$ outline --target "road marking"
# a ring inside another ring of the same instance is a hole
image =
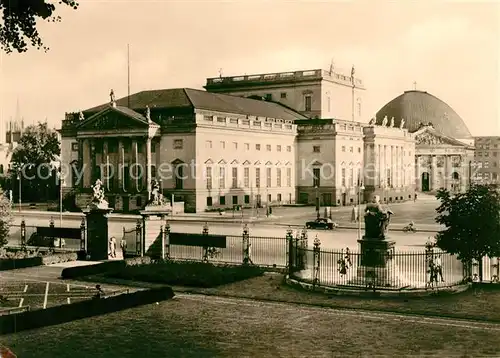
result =
[[[71,300],[69,296],[67,299],[67,304],[71,304]]]
[[[198,301],[205,301],[209,300],[216,301],[227,304],[253,306],[251,307],[274,306],[280,306],[286,310],[291,310],[296,312],[298,305],[304,311],[325,313],[330,315],[355,317],[363,319],[374,319],[386,321],[403,321],[412,323],[433,325],[472,329],[477,329],[491,331],[500,331],[500,324],[484,322],[476,322],[468,320],[448,318],[426,317],[399,314],[395,313],[370,312],[359,310],[338,309],[307,306],[298,304],[294,304],[275,302],[254,301],[247,299],[219,297],[217,296],[210,296],[183,294],[176,294],[177,298]]]
[[[48,281],[46,284],[45,295],[44,300],[43,309],[46,309],[47,305],[48,297],[49,287],[50,283]]]
[[[28,285],[25,285],[23,292],[26,293],[28,288]]]
[[[27,281],[41,283],[45,283],[49,282],[52,284],[58,284],[60,285],[65,283],[60,281],[50,279],[54,277],[34,274],[12,273],[8,273],[4,271],[4,273],[0,274],[0,278],[13,281]],[[89,289],[93,287],[82,284],[71,283],[72,287],[77,287]],[[124,286],[110,284],[105,286],[109,288],[114,287],[122,287]],[[32,277],[38,277],[35,279]]]
[[[24,298],[21,298],[19,303],[19,307],[22,307],[24,302]]]

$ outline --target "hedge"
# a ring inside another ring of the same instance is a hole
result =
[[[66,253],[55,253],[44,256],[40,255],[30,257],[18,258],[0,258],[0,271],[9,270],[53,264],[65,262],[74,261],[77,259],[77,253],[71,252]]]
[[[151,258],[147,256],[142,257],[138,257],[124,260],[120,260],[106,261],[101,263],[85,266],[72,267],[64,268],[60,276],[64,279],[72,279],[80,277],[90,276],[102,274],[110,271],[121,270],[127,266],[131,266],[144,264],[148,264],[151,262]]]

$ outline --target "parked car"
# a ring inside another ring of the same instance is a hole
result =
[[[306,228],[311,229],[329,229],[331,230],[337,227],[337,224],[330,219],[328,218],[319,218],[313,221],[306,222]]]

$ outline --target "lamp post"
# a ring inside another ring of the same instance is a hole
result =
[[[18,184],[18,196],[19,212],[21,212],[21,208],[22,200],[21,198],[22,196],[21,188],[22,188],[21,184],[22,170],[21,168],[18,168],[17,176]],[[21,163],[21,167],[23,166]]]
[[[63,192],[64,178],[63,176],[61,162],[60,165],[58,173],[59,188],[59,192],[60,220],[60,227],[62,227],[63,217]]]
[[[361,181],[360,184],[358,186],[358,214],[357,212],[358,218],[358,240],[361,239],[361,201],[362,203],[361,196],[362,190],[366,189]]]
[[[316,215],[319,220],[320,214],[319,195],[318,191],[318,187],[316,184],[315,189],[315,205]]]

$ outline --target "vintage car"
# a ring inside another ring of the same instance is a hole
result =
[[[306,222],[306,228],[311,229],[327,229],[331,230],[337,227],[337,224],[330,219],[328,218],[319,218],[313,221]]]

